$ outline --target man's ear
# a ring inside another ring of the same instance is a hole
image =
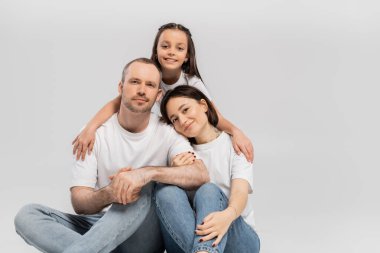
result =
[[[123,84],[121,80],[118,85],[118,90],[120,96],[122,93]]]
[[[162,97],[163,94],[162,89],[159,89],[158,92],[156,99],[156,102],[160,101]]]
[[[208,110],[208,106],[206,100],[202,99],[199,101],[199,103],[201,106],[204,112],[207,112]]]

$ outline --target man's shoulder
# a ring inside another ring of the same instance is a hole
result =
[[[114,131],[116,126],[115,120],[116,114],[113,114],[110,118],[99,127],[96,131],[96,135],[100,135],[101,136]]]
[[[174,129],[172,125],[167,124],[162,118],[163,117],[158,116],[154,114],[154,117],[156,117],[157,124],[157,128],[159,132],[160,131],[164,133],[170,134],[179,135]]]

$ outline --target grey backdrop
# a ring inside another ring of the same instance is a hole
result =
[[[0,76],[1,144],[0,148],[2,180],[0,187],[1,210],[0,221],[0,252],[37,252],[25,244],[14,232],[13,218],[19,208],[26,203],[35,202],[72,212],[68,189],[71,163],[71,141],[78,131],[102,105],[117,94],[117,86],[124,64],[135,57],[149,56],[155,34],[160,25],[172,21],[186,25],[193,32],[201,74],[216,103],[225,116],[240,127],[252,138],[255,148],[255,182],[257,231],[261,236],[263,253],[286,252],[380,252],[378,241],[380,220],[379,187],[377,182],[380,175],[378,157],[380,140],[378,131],[380,127],[378,94],[380,58],[380,5],[378,1],[331,0],[307,1],[288,0],[246,1],[72,1],[35,0],[31,1],[0,0]]]

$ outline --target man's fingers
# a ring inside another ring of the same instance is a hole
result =
[[[124,185],[122,194],[122,198],[123,202],[122,200],[123,205],[125,205],[129,202],[127,201],[131,198],[128,196],[129,194],[130,189],[129,191],[130,186],[126,185]]]

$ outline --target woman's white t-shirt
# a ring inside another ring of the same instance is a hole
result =
[[[253,228],[254,224],[253,196],[252,192],[253,186],[253,172],[252,163],[248,162],[243,154],[237,155],[234,150],[232,144],[231,137],[223,131],[218,138],[208,143],[197,145],[193,145],[194,150],[201,156],[203,161],[207,168],[210,176],[210,181],[215,184],[218,185],[228,198],[230,197],[231,184],[231,180],[237,178],[246,180],[250,186],[247,204],[241,215],[246,222]]]

